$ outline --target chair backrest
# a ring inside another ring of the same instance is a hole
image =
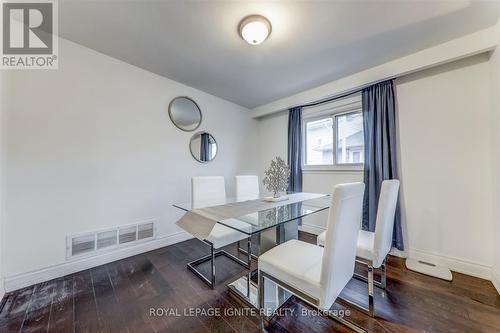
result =
[[[258,176],[252,175],[237,175],[236,178],[236,196],[239,200],[240,198],[249,200],[252,199],[259,199],[259,187]]]
[[[333,304],[340,293],[344,288],[352,277],[354,272],[357,243],[359,228],[359,222],[362,218],[363,202],[363,198],[365,185],[362,183],[351,183],[349,184],[341,184],[334,187],[325,238],[325,244],[322,261],[320,285],[321,283],[321,294],[319,306],[324,309],[329,309]]]
[[[397,204],[398,193],[400,184],[399,180],[395,179],[391,180],[385,180],[382,182],[377,211],[375,230],[373,255],[373,267],[377,268],[381,266],[384,260],[392,247],[392,237],[393,233],[395,212]]]
[[[210,203],[214,204],[219,203],[223,203],[226,197],[224,176],[200,176],[198,177],[192,177],[192,200],[194,205],[206,203]]]

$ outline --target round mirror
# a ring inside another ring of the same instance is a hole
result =
[[[201,111],[197,104],[193,100],[189,98],[184,96],[174,98],[169,105],[169,115],[171,120],[175,126],[184,131],[192,131],[199,127],[202,119]]]
[[[214,137],[210,134],[206,132],[198,132],[191,138],[190,143],[190,150],[192,155],[198,162],[205,163],[210,161],[214,159],[217,153],[217,143]]]

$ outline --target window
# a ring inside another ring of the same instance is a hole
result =
[[[360,169],[364,161],[364,144],[363,117],[360,109],[360,105],[356,104],[355,106],[351,106],[347,111],[341,109],[340,111],[336,108],[323,110],[321,116],[316,115],[319,112],[306,114],[303,121],[304,134],[304,169],[330,169],[334,170],[343,169]]]

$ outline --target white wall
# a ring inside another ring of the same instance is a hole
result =
[[[495,98],[495,104],[497,115],[500,115],[500,94],[498,93],[500,90],[500,48],[495,49],[495,69],[493,73],[496,78],[496,85],[494,86],[493,95]],[[495,285],[500,294],[500,212],[497,217],[496,223],[497,227],[496,234],[496,265],[494,273],[495,275]],[[498,127],[495,129],[498,137],[495,145],[500,151],[500,121],[497,120]],[[500,210],[500,205],[497,204],[500,202],[500,195],[494,198],[497,200],[494,203],[495,207]],[[494,170],[498,178],[498,170],[500,170],[500,164],[499,162]],[[498,28],[499,44],[500,42],[500,23],[496,25]],[[500,193],[500,182],[496,184]],[[500,152],[498,152],[496,156],[500,159]]]
[[[4,151],[3,147],[4,137],[6,127],[4,122],[2,108],[0,108],[0,298],[1,300],[5,292],[3,274],[3,243],[4,245],[3,236],[4,214],[5,211],[4,204]],[[4,71],[0,71],[0,107],[4,98],[3,90],[4,82],[5,78]]]
[[[411,256],[444,264],[453,269],[488,278],[494,258],[492,183],[492,132],[489,125],[491,121],[491,97],[488,56],[484,54],[407,76],[397,80],[397,91],[401,161],[402,192],[409,238],[407,244]]]
[[[413,256],[446,265],[456,270],[488,278],[494,259],[492,188],[492,131],[488,128],[491,121],[491,98],[488,56],[483,54],[409,75],[396,80],[398,107],[398,124],[400,136],[400,162],[402,186],[401,200],[407,214],[403,218],[407,248]],[[264,149],[264,157],[261,163],[267,164],[273,149],[286,155],[286,112],[264,118],[259,121],[261,147],[272,141],[276,143]],[[303,178],[304,191],[321,192],[330,192],[335,184],[363,180],[362,172],[305,172]],[[325,223],[326,215],[303,220],[307,231],[318,232]],[[280,141],[285,147],[275,147]]]
[[[258,155],[259,169],[259,179],[262,179],[264,172],[269,166],[272,159],[278,156],[282,158],[286,161],[288,156],[287,149],[288,113],[283,112],[275,114],[266,117],[258,119],[258,145],[260,150]],[[267,193],[266,189],[261,185],[261,193]]]
[[[2,146],[6,159],[3,177],[6,193],[6,214],[3,227],[3,273],[6,277],[63,263],[65,259],[65,237],[70,234],[151,219],[157,220],[159,238],[177,234],[180,230],[173,224],[182,214],[171,204],[190,200],[190,177],[194,175],[223,175],[228,177],[228,192],[232,193],[233,176],[238,173],[255,172],[256,162],[255,138],[257,126],[247,109],[101,54],[68,41],[59,40],[60,56],[59,70],[10,71],[1,106],[6,124],[2,129],[6,141]],[[213,134],[218,143],[218,155],[212,163],[200,164],[191,157],[188,146],[192,133],[182,132],[171,123],[167,111],[168,103],[177,95],[188,95],[198,103],[203,113],[203,122],[199,130],[205,130]]]
[[[496,252],[495,265],[492,274],[492,280],[500,294],[500,205],[497,204],[500,202],[500,176],[498,172],[500,169],[500,93],[500,50],[498,47],[492,54],[490,59],[491,69],[490,68],[492,83],[493,111],[492,131],[494,135],[494,144],[492,154],[495,158],[493,166],[494,190],[494,205],[495,209],[494,214],[494,220],[496,223],[496,236],[495,234]],[[497,25],[497,31],[498,39],[500,42],[500,21]]]

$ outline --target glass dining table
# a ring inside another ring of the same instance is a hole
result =
[[[328,194],[307,193],[302,192],[289,194],[287,200],[276,202],[268,202],[260,198],[226,198],[222,200],[199,202],[190,202],[174,204],[175,207],[187,212],[212,211],[222,212],[215,222],[238,231],[258,240],[256,246],[252,248],[252,253],[261,254],[276,246],[289,240],[298,238],[298,227],[302,218],[329,209],[331,202],[331,198]],[[258,306],[257,298],[258,292],[256,269],[240,277],[228,284],[229,290],[247,304],[254,307]],[[275,284],[266,280],[266,295],[276,296],[265,300],[266,308],[278,308],[290,295],[285,290],[278,290]],[[274,292],[268,289],[276,289]]]

